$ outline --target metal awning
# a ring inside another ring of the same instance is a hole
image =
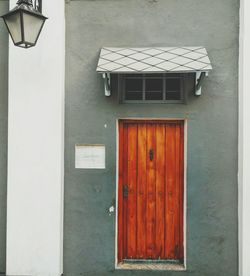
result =
[[[97,68],[97,72],[102,73],[154,73],[181,72],[185,73],[192,72],[209,72],[212,68],[206,49],[203,47],[155,47],[133,48],[118,48],[104,47],[101,51]]]
[[[110,85],[110,73],[116,73],[120,74],[125,73],[169,73],[189,73],[191,72],[196,73],[196,84],[195,95],[201,95],[201,85],[204,78],[212,68],[206,49],[200,46],[194,47],[149,47],[133,48],[103,47],[101,50],[99,61],[96,69],[98,73],[102,73],[105,81],[105,96],[111,96]]]

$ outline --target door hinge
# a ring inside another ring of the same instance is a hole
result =
[[[126,198],[128,197],[128,191],[129,193],[128,185],[126,184],[124,185],[123,186],[123,197]]]

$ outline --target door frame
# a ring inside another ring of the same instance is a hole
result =
[[[188,118],[152,118],[142,117],[138,118],[132,117],[127,117],[123,118],[117,118],[116,121],[116,193],[115,216],[115,269],[127,269],[122,266],[118,261],[118,214],[119,202],[118,198],[119,178],[119,121],[123,120],[126,121],[139,121],[137,122],[144,121],[183,121],[184,125],[184,159],[183,186],[184,184],[183,191],[183,242],[184,258],[183,262],[184,270],[188,269],[187,268],[186,260],[187,258],[186,242],[187,232],[187,176],[187,132]],[[172,267],[168,270],[174,270]],[[181,269],[176,269],[179,270]]]

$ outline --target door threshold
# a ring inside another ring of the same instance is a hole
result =
[[[117,264],[116,269],[133,270],[174,270],[181,271],[186,270],[185,266],[181,263],[179,261],[173,260],[133,260],[129,259],[131,260],[124,260],[124,261]]]
[[[123,263],[133,263],[148,264],[148,263],[152,264],[152,263],[156,264],[160,263],[169,264],[183,264],[179,261],[181,260],[171,259],[123,259]]]

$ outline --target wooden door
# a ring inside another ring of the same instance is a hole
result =
[[[184,121],[162,121],[164,120],[145,121],[119,120],[119,174],[118,207],[118,262],[131,259],[138,260],[173,260],[182,262],[183,258],[183,179],[184,167],[183,163],[184,147]]]

